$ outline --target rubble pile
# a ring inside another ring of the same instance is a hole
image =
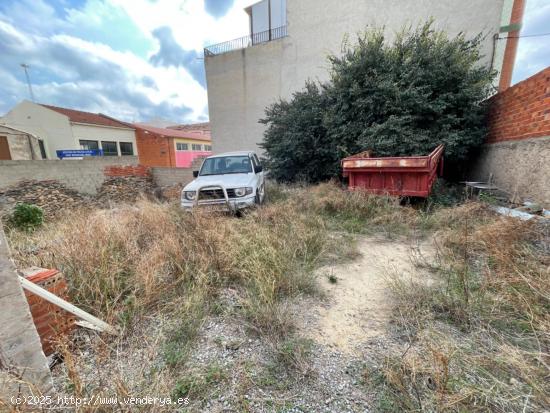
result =
[[[8,215],[17,203],[25,203],[37,205],[43,209],[46,217],[53,217],[57,216],[66,210],[80,207],[91,204],[89,198],[75,191],[68,188],[59,182],[54,180],[39,181],[29,180],[25,180],[4,190],[0,190],[0,215]]]
[[[181,191],[183,190],[184,184],[179,183],[181,184],[170,185],[172,186],[166,186],[159,188],[158,197],[161,199],[170,201],[179,200],[181,195]]]
[[[147,176],[120,176],[106,179],[105,181],[99,189],[96,198],[97,202],[102,205],[126,202],[134,202],[141,196],[151,196],[155,193],[155,188],[151,178]]]

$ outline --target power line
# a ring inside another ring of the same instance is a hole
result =
[[[546,33],[534,34],[529,34],[525,35],[515,36],[499,37],[498,40],[511,39],[525,38],[536,37],[549,36],[550,34],[550,32]]]

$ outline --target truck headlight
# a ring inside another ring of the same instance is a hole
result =
[[[246,195],[252,194],[253,190],[253,188],[251,187],[244,187],[240,188],[235,188],[234,192],[236,197],[242,197]]]
[[[196,196],[196,191],[184,191],[183,194],[183,198],[187,200],[191,201],[195,200]]]

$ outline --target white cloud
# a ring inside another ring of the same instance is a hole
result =
[[[199,0],[182,2],[181,0],[164,0],[157,2],[152,2],[148,0],[113,0],[113,3],[123,8],[141,30],[149,33],[158,28],[165,26],[170,27],[176,39],[184,49],[193,49],[199,51],[207,44],[220,42],[243,36],[248,34],[248,17],[243,8],[255,2],[250,0],[236,0],[233,6],[226,15],[217,20],[205,11],[204,0]]]
[[[197,80],[200,68],[190,54],[182,64],[151,63],[150,58],[159,52],[160,42],[152,33],[159,28],[169,28],[174,39],[185,53],[193,51],[200,56],[205,45],[221,42],[248,34],[248,18],[243,9],[255,0],[236,0],[224,16],[216,18],[206,12],[204,0],[89,0],[80,8],[66,8],[61,11],[46,0],[3,0],[0,4],[0,53],[3,57],[3,66],[0,70],[0,112],[7,111],[19,101],[28,97],[26,85],[19,63],[24,62],[31,64],[31,76],[36,97],[41,102],[107,113],[126,120],[145,120],[146,116],[179,117],[173,121],[181,122],[202,119],[207,115],[207,91]]]
[[[513,84],[523,80],[550,66],[550,36],[521,37],[519,42],[513,77]],[[520,36],[528,36],[546,34],[550,32],[550,1],[546,0],[527,0],[523,21],[523,25]]]

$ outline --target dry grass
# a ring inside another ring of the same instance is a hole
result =
[[[420,211],[408,206],[400,206],[398,199],[394,197],[373,195],[361,190],[350,192],[335,182],[331,182],[309,187],[289,187],[283,188],[277,187],[277,198],[291,199],[295,209],[309,211],[322,218],[327,224],[331,230],[339,232],[344,231],[353,234],[362,234],[381,233],[389,237],[397,235],[407,234],[423,225],[423,216]]]
[[[438,230],[439,258],[432,284],[411,284],[401,279],[393,284],[397,307],[395,321],[409,345],[404,353],[386,358],[381,369],[369,370],[368,378],[377,385],[380,411],[516,411],[540,411],[550,405],[548,384],[549,313],[548,229],[491,215],[482,204],[471,203],[426,213],[422,209],[399,205],[394,199],[357,192],[349,193],[332,183],[309,187],[270,187],[270,203],[239,218],[201,213],[182,213],[178,207],[144,200],[108,210],[81,211],[53,224],[48,224],[31,234],[14,231],[9,236],[19,268],[32,265],[62,269],[69,283],[72,302],[124,329],[120,339],[96,338],[93,368],[102,379],[92,386],[78,364],[78,348],[65,348],[69,394],[151,394],[208,395],[207,385],[224,382],[226,374],[215,367],[185,377],[187,359],[206,316],[218,313],[221,293],[227,288],[238,292],[238,315],[252,333],[272,341],[273,355],[278,364],[304,377],[309,374],[309,344],[294,334],[294,323],[288,302],[294,297],[317,292],[313,269],[325,259],[350,258],[350,234],[380,232],[389,236],[415,234]],[[123,353],[129,349],[144,351],[141,360],[153,360],[143,364],[131,378],[124,366],[129,357]],[[100,366],[117,359],[118,367],[106,373]],[[243,377],[242,387],[252,385]]]
[[[387,356],[382,369],[371,373],[379,391],[379,408],[383,411],[542,411],[550,406],[549,366],[550,330],[550,286],[549,255],[550,237],[548,225],[493,216],[484,205],[472,203],[436,213],[434,219],[447,223],[446,228],[435,235],[439,245],[439,265],[434,275],[435,282],[429,285],[395,279],[393,289],[396,300],[395,319],[409,342],[404,354]]]
[[[82,377],[73,353],[78,353],[78,349],[64,348],[69,394],[106,395],[129,393],[168,395],[178,390],[177,379],[184,370],[195,339],[206,316],[219,310],[218,296],[226,287],[238,291],[240,315],[253,331],[275,341],[293,336],[293,321],[287,306],[287,300],[298,295],[315,293],[313,270],[330,241],[323,221],[313,214],[298,210],[284,200],[251,212],[240,218],[202,213],[184,213],[176,206],[142,200],[134,205],[122,205],[113,209],[77,212],[61,221],[48,224],[32,234],[14,231],[9,234],[15,259],[20,269],[31,265],[61,269],[69,284],[71,301],[90,312],[122,328],[122,336],[115,340],[109,338],[95,339],[94,360],[88,362],[100,371],[106,361],[120,363],[125,348],[139,349],[139,341],[152,316],[158,320],[161,313],[164,320],[159,331],[150,331],[151,335],[159,334],[161,343],[150,343],[160,354],[160,360],[152,360],[150,366],[140,366],[142,377],[129,378],[120,370],[110,371],[111,383],[104,388],[97,383],[86,383],[87,377]],[[179,382],[179,393],[184,392],[185,383]],[[143,376],[152,376],[144,383]]]

